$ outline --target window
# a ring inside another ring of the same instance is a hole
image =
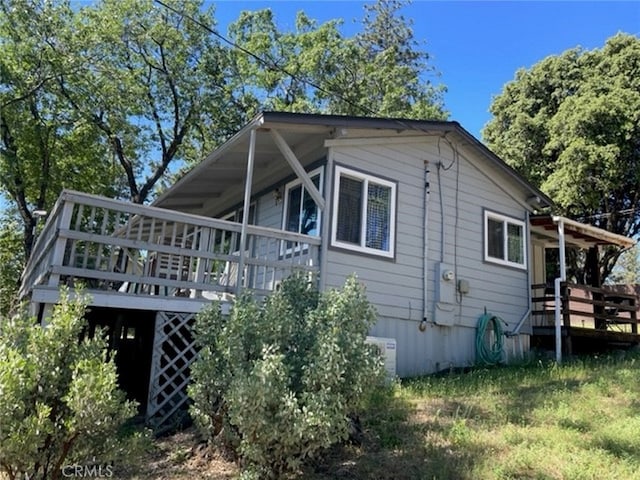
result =
[[[504,265],[520,268],[526,268],[525,225],[522,221],[485,210],[484,215],[485,247],[485,261],[497,263]]]
[[[393,258],[394,254],[395,238],[396,183],[369,175],[337,166],[335,176],[332,236],[332,245],[352,250]]]
[[[284,204],[283,229],[287,231],[309,235],[320,236],[320,227],[321,213],[310,194],[300,180],[296,179],[285,186]],[[309,173],[312,183],[322,192],[322,167]],[[283,248],[283,254],[290,251],[292,242],[288,242]]]

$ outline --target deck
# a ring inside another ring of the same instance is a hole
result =
[[[561,331],[563,351],[568,354],[610,350],[616,348],[625,348],[640,344],[640,335],[638,335],[638,301],[635,295],[619,292],[605,287],[599,288],[565,282],[561,284],[561,308],[562,324]],[[544,284],[532,285],[532,322],[533,332],[532,345],[544,348],[553,348],[555,332],[554,325],[554,289]]]
[[[196,312],[213,300],[227,302],[246,288],[259,295],[267,295],[277,289],[282,279],[294,272],[301,272],[317,282],[319,276],[319,256],[320,238],[270,228],[246,225],[244,245],[241,249],[242,225],[238,223],[119,201],[66,190],[61,194],[37,240],[23,275],[20,298],[30,298],[33,304],[53,304],[58,302],[60,287],[82,287],[92,298],[90,305],[159,311]]]

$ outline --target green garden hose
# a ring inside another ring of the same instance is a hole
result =
[[[504,337],[502,327],[503,320],[499,317],[486,312],[479,318],[476,330],[476,355],[477,363],[481,365],[495,365],[501,362],[503,357]],[[494,335],[494,342],[489,342],[485,341],[485,337],[489,324],[492,324]]]

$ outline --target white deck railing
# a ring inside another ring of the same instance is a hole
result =
[[[58,288],[63,285],[76,286],[83,284],[86,289],[136,295],[214,299],[225,293],[237,293],[242,288],[250,289],[260,295],[272,292],[283,278],[297,270],[318,279],[320,238],[263,227],[247,226],[247,244],[240,248],[241,224],[109,199],[67,190],[61,194],[38,238],[24,272],[20,292],[22,299],[38,287]]]

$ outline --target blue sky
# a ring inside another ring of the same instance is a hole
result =
[[[531,66],[547,56],[561,53],[567,49],[579,46],[588,49],[603,47],[606,39],[620,31],[640,36],[640,2],[616,2],[548,1],[530,2],[508,1],[491,2],[479,1],[416,1],[402,10],[406,18],[412,18],[415,37],[432,57],[433,64],[442,75],[435,80],[449,87],[444,101],[453,119],[479,138],[482,127],[490,118],[489,107],[493,96],[500,93],[504,84],[513,79],[517,69]],[[311,17],[321,22],[336,18],[344,19],[343,33],[351,34],[359,28],[353,21],[362,19],[364,2],[358,1],[229,1],[215,2],[219,32],[225,34],[227,23],[234,21],[242,10],[256,10],[269,7],[275,12],[278,25],[285,30],[293,28],[296,11],[302,10]]]

